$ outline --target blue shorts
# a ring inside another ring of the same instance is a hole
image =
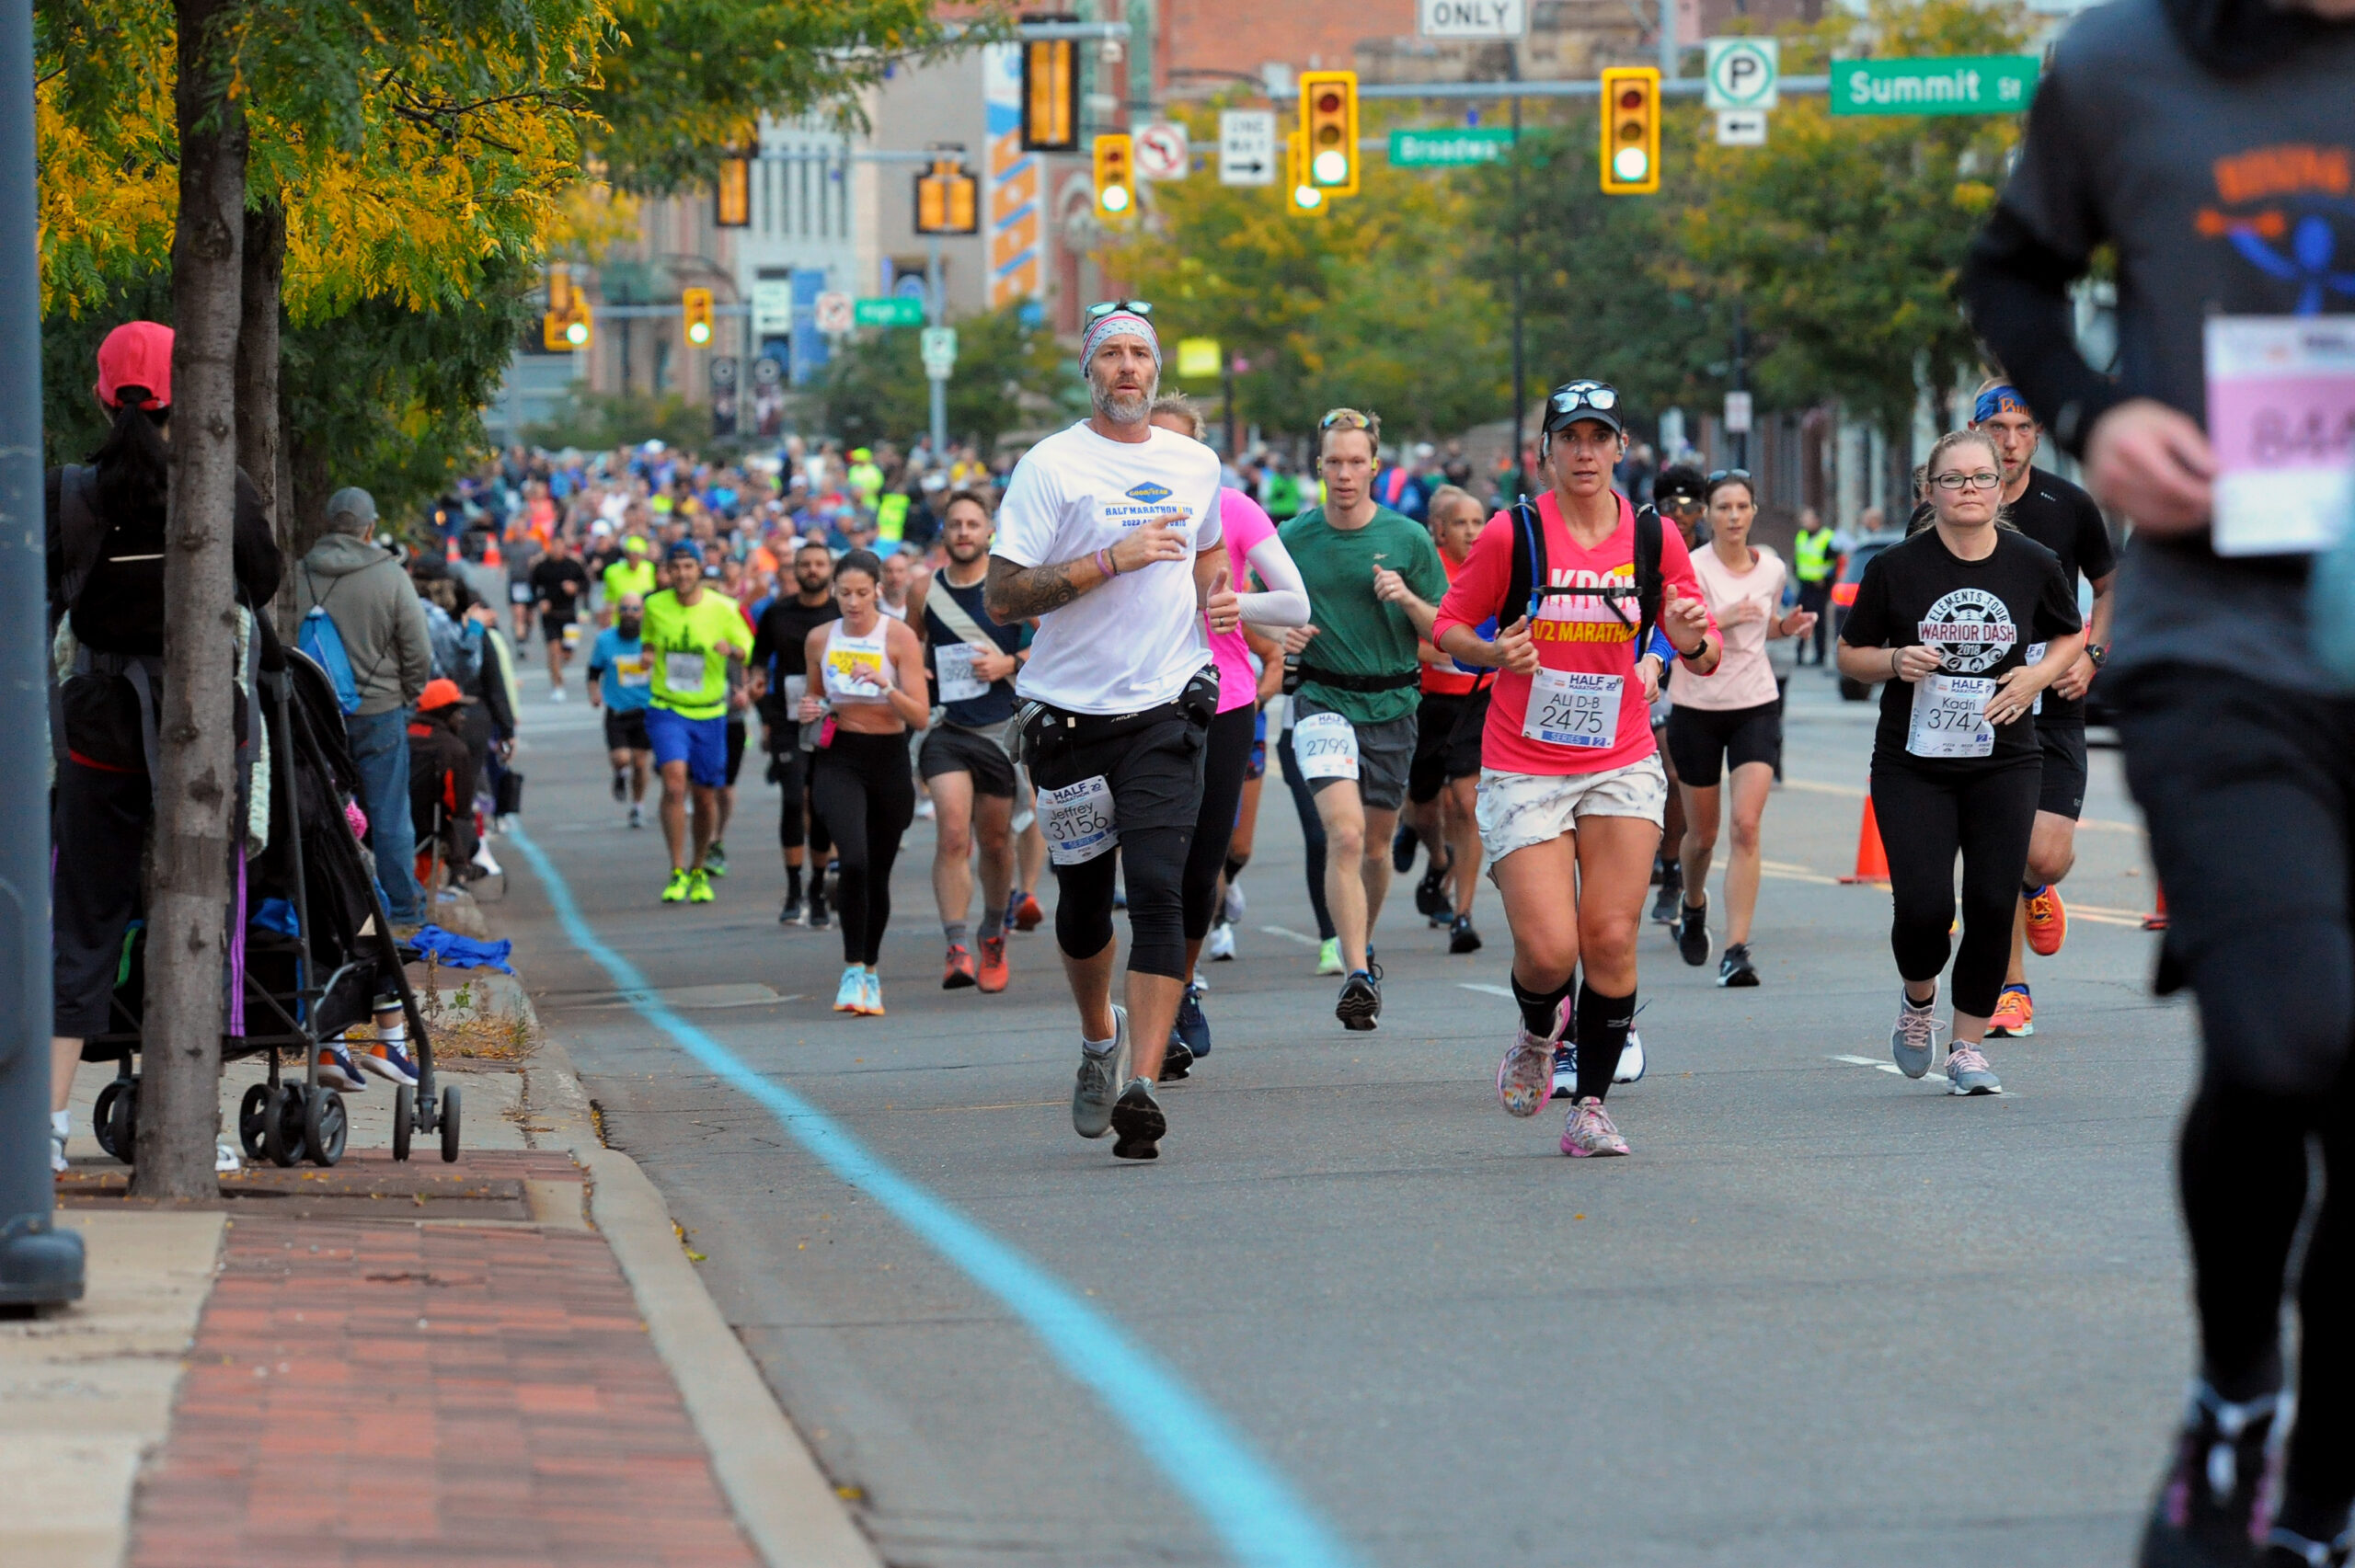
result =
[[[684,760],[691,784],[712,788],[725,787],[727,782],[728,743],[726,715],[693,719],[658,704],[645,709],[645,726],[658,769]]]

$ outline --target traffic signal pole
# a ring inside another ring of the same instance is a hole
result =
[[[1524,350],[1524,284],[1522,251],[1523,214],[1522,205],[1522,170],[1519,150],[1522,116],[1522,99],[1517,92],[1510,98],[1511,140],[1511,192],[1513,224],[1511,239],[1512,269],[1511,290],[1511,367],[1513,414],[1511,453],[1517,501],[1527,495],[1532,479],[1524,461],[1525,383]],[[1517,48],[1509,54],[1509,81],[1519,82]]]
[[[40,307],[35,158],[32,0],[0,0],[0,796],[23,803],[45,802],[48,734]],[[0,1307],[36,1309],[78,1299],[84,1292],[84,1250],[80,1233],[53,1228],[53,1178],[48,1167],[52,991],[47,813],[37,810],[0,840]]]
[[[940,235],[936,233],[928,236],[927,267],[927,321],[935,328],[943,325],[945,316],[944,280]],[[945,460],[948,437],[945,377],[928,376],[930,444],[936,464]]]

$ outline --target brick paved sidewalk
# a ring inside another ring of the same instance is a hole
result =
[[[244,1202],[232,1206],[220,1276],[201,1320],[167,1437],[138,1490],[130,1561],[137,1568],[220,1568],[496,1564],[753,1564],[673,1381],[656,1352],[606,1241],[592,1230],[519,1223],[443,1223],[427,1219],[284,1218]],[[470,1173],[541,1181],[580,1173],[547,1154],[469,1153]],[[322,1175],[369,1181],[363,1162]]]

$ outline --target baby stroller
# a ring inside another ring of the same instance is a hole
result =
[[[454,1085],[437,1094],[431,1040],[403,967],[410,956],[395,939],[365,855],[344,810],[360,790],[333,685],[315,661],[263,634],[278,670],[258,656],[250,661],[249,734],[260,733],[267,745],[241,747],[242,807],[258,788],[267,788],[267,847],[253,858],[237,857],[223,1060],[265,1056],[269,1079],[248,1089],[238,1110],[238,1138],[248,1160],[333,1166],[345,1151],[350,1122],[339,1091],[317,1082],[320,1046],[397,1002],[414,1054],[418,1083],[396,1086],[392,1154],[406,1162],[415,1135],[439,1136],[442,1161],[455,1162],[460,1147],[461,1093]],[[144,925],[132,922],[113,996],[113,1029],[85,1042],[85,1060],[116,1060],[119,1076],[99,1093],[93,1128],[103,1149],[126,1163],[133,1159],[140,1081],[132,1063],[143,1044]],[[298,1052],[304,1070],[298,1082],[281,1073],[285,1053]]]

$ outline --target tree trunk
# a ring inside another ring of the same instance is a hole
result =
[[[286,235],[283,207],[273,200],[244,212],[240,326],[236,362],[236,434],[237,464],[257,487],[289,568],[295,560],[291,498],[280,485],[282,464],[279,389],[281,283]],[[294,635],[294,572],[287,570],[273,609],[281,638],[291,642]]]
[[[240,105],[224,93],[221,37],[236,0],[178,0],[177,117],[179,139],[179,206],[173,252],[174,350],[171,495],[165,568],[165,664],[145,967],[143,1076],[133,1189],[141,1196],[187,1199],[218,1192],[213,1167],[236,783],[233,719],[236,617],[232,550],[236,476],[236,362],[239,330],[247,135]]]
[[[288,481],[292,490],[296,549],[304,555],[326,532],[326,506],[332,479],[326,452],[313,441],[305,440],[300,431],[289,431],[281,448],[289,465]]]

